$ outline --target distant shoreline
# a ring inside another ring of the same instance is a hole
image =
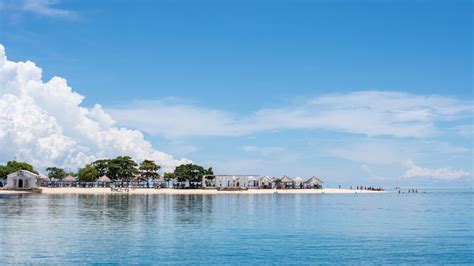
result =
[[[133,194],[140,195],[151,194],[174,195],[218,195],[225,194],[242,195],[265,194],[346,194],[369,193],[382,193],[385,191],[376,191],[364,190],[331,188],[317,189],[251,189],[239,191],[219,191],[215,189],[173,189],[163,188],[159,189],[147,188],[139,188],[131,189],[127,192],[112,192],[110,188],[84,188],[68,187],[50,188],[46,187],[41,189],[43,194],[47,194],[51,195],[58,194],[95,194],[99,195],[104,194]],[[24,194],[30,192],[22,191],[0,190],[0,194]]]

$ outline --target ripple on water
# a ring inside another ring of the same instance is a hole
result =
[[[383,264],[387,263],[472,264],[474,251],[472,193],[441,192],[415,195],[388,193],[365,196],[359,195],[179,195],[0,195],[0,222],[2,229],[0,244],[2,263],[51,264],[82,263],[125,263],[148,264],[162,263],[187,264],[227,264],[231,263],[262,264],[357,264],[366,263]]]

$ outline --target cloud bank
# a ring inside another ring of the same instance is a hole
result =
[[[143,135],[140,131],[116,126],[116,121],[97,104],[92,109],[81,106],[84,97],[72,90],[64,78],[54,77],[46,82],[42,80],[42,70],[32,62],[14,62],[7,59],[4,48],[0,44],[0,162],[9,160],[15,157],[20,160],[28,161],[39,167],[45,167],[55,165],[74,168],[99,158],[112,157],[119,155],[131,155],[135,160],[151,159],[155,160],[166,170],[172,170],[176,165],[191,162],[187,159],[176,160],[170,155],[154,149],[151,143],[145,140]]]
[[[462,170],[455,170],[448,168],[430,169],[417,166],[413,161],[409,160],[405,162],[405,166],[407,167],[406,171],[402,177],[405,178],[409,178],[424,177],[436,179],[449,181],[461,178],[462,177],[470,176],[471,174],[470,172]]]
[[[191,105],[168,103],[164,101],[141,101],[127,106],[113,107],[106,109],[115,117],[119,118],[119,123],[142,130],[150,134],[162,136],[169,138],[179,138],[193,136],[239,136],[262,132],[291,129],[318,129],[373,136],[412,137],[418,138],[435,135],[440,131],[436,123],[456,121],[472,117],[474,103],[460,99],[434,95],[428,96],[397,92],[369,91],[352,92],[354,93],[326,95],[301,102],[300,104],[276,108],[266,108],[247,115],[242,116],[216,109],[206,108]],[[159,115],[161,119],[154,119]]]

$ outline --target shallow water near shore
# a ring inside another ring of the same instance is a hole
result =
[[[115,263],[155,264],[160,263],[185,264],[307,264],[416,263],[447,264],[474,263],[473,191],[431,191],[415,194],[382,193],[377,194],[289,195],[129,195],[125,194],[99,195],[0,195],[0,254],[3,263],[50,263],[54,264]]]

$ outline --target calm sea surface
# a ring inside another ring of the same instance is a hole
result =
[[[384,263],[474,264],[473,191],[428,191],[427,193],[409,194],[387,193],[383,194],[331,195],[84,195],[0,195],[0,264],[10,263],[55,264],[113,263],[155,264],[159,263],[178,264],[347,264]]]

